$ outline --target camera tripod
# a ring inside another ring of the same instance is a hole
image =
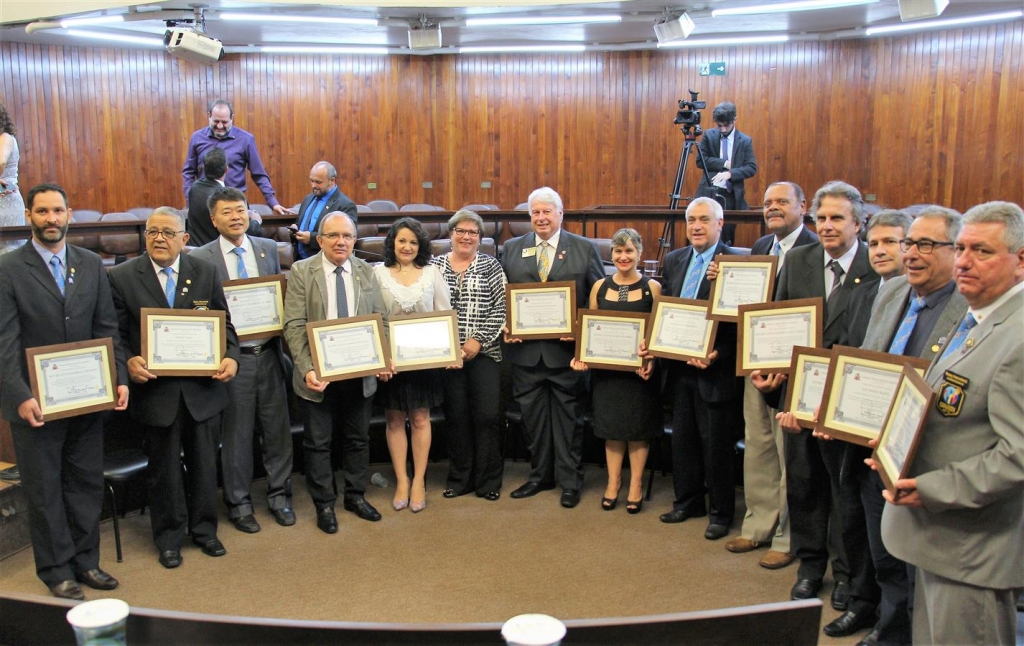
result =
[[[695,149],[698,156],[706,185],[711,187],[712,184],[703,153],[697,144],[697,140],[703,133],[699,125],[684,125],[680,129],[684,136],[684,144],[682,148],[668,207],[672,212],[666,222],[662,235],[659,239],[659,249],[657,259],[660,267],[667,249],[671,247],[674,242],[674,228],[676,217],[674,212],[678,209],[687,168],[691,153]]]

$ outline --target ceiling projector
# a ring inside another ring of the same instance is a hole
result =
[[[164,40],[166,51],[173,56],[200,63],[211,63],[221,60],[224,54],[222,42],[218,40],[200,32],[191,29],[173,28],[165,31]]]

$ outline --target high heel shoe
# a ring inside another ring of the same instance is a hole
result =
[[[410,509],[413,513],[417,513],[425,509],[427,505],[427,501],[424,499],[423,501],[419,502],[414,501],[409,504]]]
[[[642,509],[643,505],[643,500],[642,498],[638,501],[631,501],[627,499],[626,509],[629,514],[635,514],[639,513]]]
[[[404,509],[409,506],[409,498],[399,500],[393,500],[393,506],[396,511],[400,511]]]
[[[609,498],[601,497],[601,508],[606,511],[610,511],[615,509],[617,505],[617,498]]]

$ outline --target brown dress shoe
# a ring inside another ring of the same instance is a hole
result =
[[[72,580],[67,580],[49,588],[54,597],[66,599],[77,600],[84,600],[85,596],[76,581]]]
[[[759,562],[760,566],[771,570],[783,568],[789,565],[794,561],[795,557],[791,554],[786,553],[774,550],[769,550]]]
[[[762,544],[743,537],[738,537],[729,541],[725,544],[725,548],[729,551],[735,553],[744,553],[752,551],[762,546]]]

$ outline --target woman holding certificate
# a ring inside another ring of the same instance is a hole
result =
[[[396,511],[408,507],[415,513],[426,508],[425,489],[425,475],[431,441],[430,409],[443,403],[443,390],[440,370],[401,371],[381,386],[387,422],[386,437],[396,476],[396,493],[393,504]],[[391,227],[384,241],[384,264],[374,269],[388,316],[446,310],[451,309],[448,287],[437,267],[431,264],[430,240],[419,222],[411,218],[400,218]],[[406,467],[409,444],[405,430],[406,419],[410,424],[414,471],[411,484]]]
[[[664,428],[658,383],[650,379],[653,363],[649,362],[634,373],[609,370],[594,370],[591,381],[595,435],[606,440],[606,453],[608,481],[601,505],[604,510],[613,510],[617,504],[625,455],[628,451],[630,464],[630,480],[626,509],[633,515],[642,509],[643,476],[650,440],[659,436]],[[612,261],[618,272],[594,285],[589,297],[589,308],[625,312],[651,312],[654,298],[661,295],[661,284],[641,275],[638,265],[643,249],[640,236],[633,228],[623,228],[612,237]],[[588,365],[573,358],[572,367],[576,370],[588,370]]]

